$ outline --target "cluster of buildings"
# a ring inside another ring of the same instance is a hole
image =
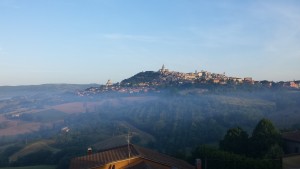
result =
[[[108,80],[108,81],[106,84],[99,87],[91,87],[83,91],[77,91],[77,95],[82,96],[87,96],[94,95],[100,93],[112,92],[125,93],[133,94],[136,93],[144,93],[158,91],[155,87],[151,87],[145,83],[146,84],[141,84],[138,86],[125,87],[121,85],[119,84],[121,83],[112,84],[111,80]]]
[[[161,69],[159,71],[161,74],[161,80],[164,81],[172,82],[187,83],[207,83],[211,82],[212,83],[223,84],[227,84],[227,82],[231,80],[231,81],[240,83],[243,82],[243,79],[239,78],[230,78],[225,75],[225,73],[221,74],[212,73],[207,71],[199,71],[201,72],[196,71],[193,73],[183,73],[174,71],[170,71],[167,69],[165,69],[164,64]],[[252,82],[252,78],[246,78],[248,79],[246,80],[251,79]]]
[[[193,73],[184,73],[172,71],[170,71],[163,65],[161,69],[158,70],[161,74],[161,81],[173,82],[186,83],[209,83],[225,85],[226,84],[246,84],[259,85],[269,87],[275,86],[282,87],[296,88],[300,88],[300,81],[292,81],[282,82],[284,81],[278,82],[269,81],[265,80],[261,81],[256,81],[251,78],[253,77],[238,78],[240,77],[229,77],[225,75],[225,71],[223,74],[212,73],[207,71],[199,71],[201,72],[196,71]]]
[[[225,72],[222,74],[208,72],[203,70],[199,72],[197,71],[189,73],[185,73],[167,70],[164,65],[157,72],[149,71],[144,73],[144,76],[147,76],[147,73],[151,73],[157,75],[149,80],[149,78],[145,77],[146,80],[140,80],[137,82],[133,80],[132,82],[120,83],[113,83],[109,79],[106,84],[99,87],[92,87],[87,89],[83,91],[77,91],[79,96],[91,95],[99,93],[112,91],[122,93],[136,93],[153,91],[157,91],[156,86],[170,85],[193,84],[211,84],[228,85],[226,84],[235,85],[239,85],[244,84],[261,86],[268,87],[281,87],[299,89],[300,87],[300,81],[275,82],[266,80],[260,81],[256,81],[249,77],[242,78],[236,77],[229,77],[225,75]]]

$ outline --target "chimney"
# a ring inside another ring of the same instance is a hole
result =
[[[201,159],[196,159],[195,162],[196,169],[202,169],[202,164]]]
[[[92,154],[92,148],[90,146],[87,151],[87,154],[90,155]]]

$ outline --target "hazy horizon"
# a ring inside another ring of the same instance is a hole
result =
[[[104,84],[109,79],[116,83],[141,71],[157,71],[164,64],[170,70],[182,72],[191,72],[205,70],[215,73],[222,73],[226,71],[226,75],[234,77],[251,77],[255,80],[286,81],[300,80],[300,73],[299,69],[300,57],[300,1],[295,0],[283,1],[236,0],[226,1],[169,1],[144,1],[136,0],[130,1],[111,0],[66,1],[10,0],[0,0],[0,86],[32,85],[45,84],[89,84],[93,83]]]

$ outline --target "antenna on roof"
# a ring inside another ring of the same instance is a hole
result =
[[[130,148],[130,138],[132,137],[132,133],[130,132],[130,128],[128,128],[127,140],[128,148],[128,158],[129,162],[128,160],[128,166],[130,163],[131,149]]]

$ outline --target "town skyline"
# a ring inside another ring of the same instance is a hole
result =
[[[209,86],[219,87],[221,86],[229,88],[233,86],[237,87],[244,86],[251,87],[255,88],[255,87],[267,89],[278,88],[295,89],[299,89],[300,85],[300,80],[296,81],[283,81],[277,82],[264,80],[260,81],[255,80],[251,77],[236,77],[228,76],[224,73],[220,74],[207,71],[204,70],[186,73],[182,72],[179,72],[167,69],[163,64],[160,70],[156,71],[150,71],[140,72],[130,77],[119,82],[115,83],[109,79],[106,83],[96,87],[90,87],[84,90],[78,90],[77,93],[78,96],[83,96],[98,95],[107,92],[128,93],[132,94],[137,93],[160,92],[160,87],[184,87],[188,88],[187,85],[191,88],[202,86],[201,92],[208,91],[202,88],[206,88]]]
[[[201,70],[190,71],[188,72],[183,72],[175,70],[171,70],[166,67],[164,63],[159,70],[149,70],[137,72],[134,74],[128,77],[124,77],[124,78],[118,81],[114,81],[114,79],[109,78],[99,83],[100,82],[88,83],[50,83],[32,84],[10,85],[1,85],[4,86],[18,86],[37,85],[58,84],[89,84],[108,85],[112,85],[119,84],[123,81],[133,77],[138,74],[146,72],[157,72],[172,77],[172,80],[175,77],[176,80],[180,79],[184,79],[188,81],[193,81],[200,78],[204,78],[206,82],[210,81],[211,83],[218,84],[226,84],[228,83],[223,83],[223,81],[232,80],[238,84],[243,83],[253,83],[251,84],[258,83],[265,81],[271,83],[287,83],[292,82],[290,83],[296,82],[298,86],[298,84],[300,80],[299,79],[289,80],[285,80],[287,81],[281,80],[277,81],[264,79],[263,80],[259,80],[255,79],[250,76],[242,77],[229,75],[225,72],[219,73],[213,72],[206,70],[201,69]]]
[[[191,72],[205,70],[221,74],[225,72],[232,77],[251,77],[256,80],[281,81],[291,81],[300,79],[300,73],[299,69],[300,57],[299,47],[300,43],[300,2],[296,0],[283,1],[235,0],[225,2],[209,1],[200,1],[202,2],[176,0],[171,2],[153,1],[136,1],[126,2],[117,0],[111,1],[61,1],[57,0],[47,1],[30,0],[26,1],[16,0],[0,0],[0,18],[1,22],[0,33],[0,86],[6,86],[68,83],[73,84],[88,84],[92,83],[105,84],[108,79],[118,82],[135,74],[142,71],[157,71],[163,63],[171,70],[182,72]]]

